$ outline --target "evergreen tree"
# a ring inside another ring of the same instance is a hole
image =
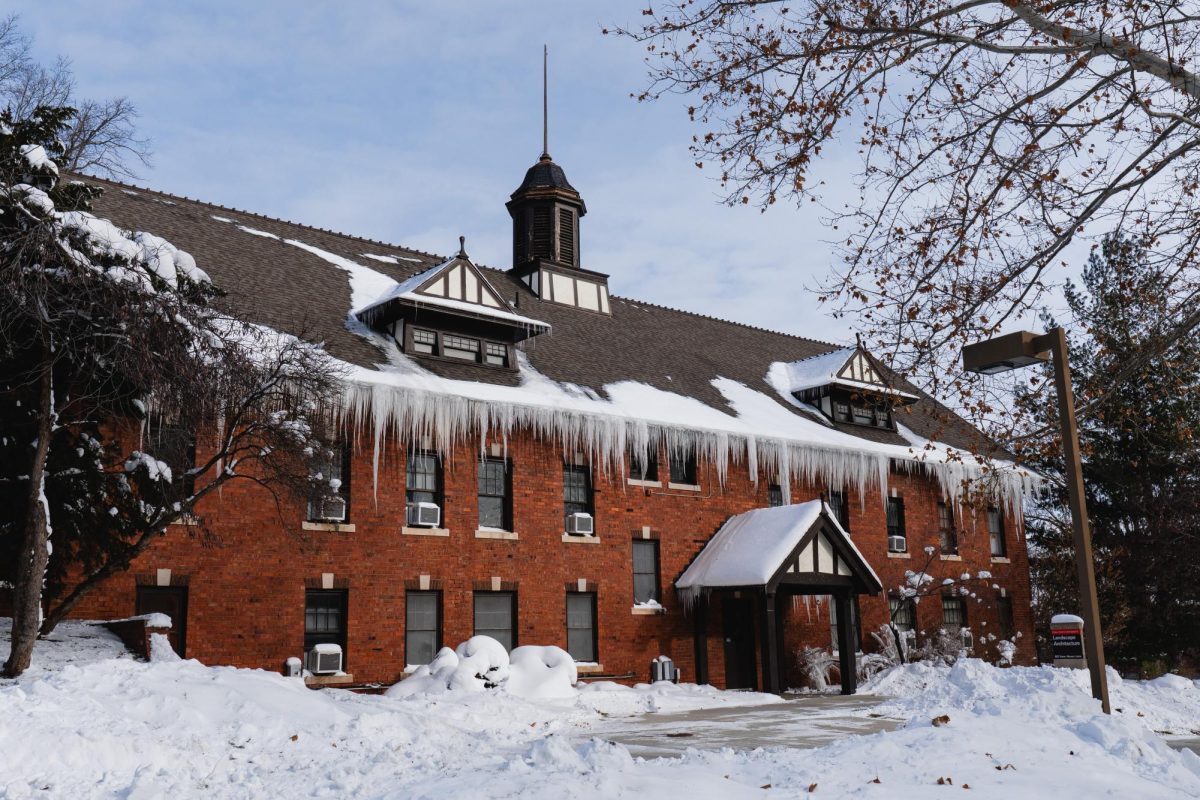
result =
[[[1162,659],[1169,668],[1200,655],[1200,534],[1200,353],[1193,339],[1183,339],[1164,349],[1154,345],[1174,323],[1172,315],[1181,302],[1168,291],[1169,280],[1148,264],[1144,242],[1112,235],[1085,265],[1080,286],[1067,285],[1066,298],[1078,332],[1070,338],[1070,354],[1074,388],[1079,401],[1079,424],[1089,516],[1092,527],[1104,639],[1111,658],[1129,664]],[[1065,490],[1059,482],[1054,493],[1029,515],[1029,538],[1039,610],[1042,617],[1078,608],[1070,518],[1065,512]],[[1061,456],[1054,437],[1033,436],[1021,446],[1033,465],[1054,477],[1062,474]],[[1040,380],[1019,395],[1018,403],[1040,429],[1053,431],[1058,409],[1045,400]],[[1114,385],[1112,375],[1133,366],[1135,378]]]
[[[42,107],[24,118],[0,112],[0,555],[0,579],[13,584],[12,648],[3,672],[14,677],[28,667],[37,634],[47,634],[90,589],[124,568],[174,521],[199,515],[197,505],[228,481],[248,478],[276,491],[306,491],[311,457],[317,452],[309,439],[336,389],[337,375],[326,356],[314,345],[248,324],[221,310],[219,291],[188,255],[157,236],[123,230],[87,211],[99,190],[76,181],[61,180],[54,159],[65,151],[60,136],[69,126],[72,109]]]

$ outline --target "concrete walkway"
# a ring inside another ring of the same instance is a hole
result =
[[[784,697],[783,702],[768,705],[710,709],[673,714],[657,713],[605,722],[589,731],[589,736],[598,736],[624,744],[635,755],[649,758],[679,756],[687,749],[718,750],[726,747],[741,750],[763,747],[814,748],[847,736],[865,734],[894,729],[900,721],[866,716],[866,710],[878,704],[883,698],[866,695],[799,695]]]
[[[1188,749],[1200,757],[1200,737],[1176,738],[1164,738],[1168,745],[1177,750]]]

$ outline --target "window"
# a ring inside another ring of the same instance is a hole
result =
[[[999,629],[998,634],[1001,639],[1006,639],[1010,640],[1014,637],[1015,631],[1013,612],[1013,607],[1011,597],[1006,596],[996,597],[996,605]]]
[[[346,662],[346,628],[347,590],[306,590],[305,602],[304,651],[309,652],[316,644],[339,644],[343,652],[343,670]]]
[[[890,410],[885,408],[875,408],[875,423],[876,427],[888,429],[892,429],[892,414]]]
[[[420,665],[430,663],[441,647],[441,593],[437,591],[407,591],[406,595],[405,646],[406,665]]]
[[[857,594],[852,599],[850,605],[851,614],[852,640],[855,644],[856,652],[861,649],[861,638],[859,615],[859,604]],[[839,650],[837,628],[837,606],[833,597],[829,597],[828,602],[832,649],[836,652]]]
[[[903,499],[899,497],[888,497],[886,509],[888,545],[889,552],[905,552],[907,548]]]
[[[851,418],[850,405],[846,401],[833,400],[834,417],[837,421],[850,422]]]
[[[564,525],[566,518],[575,513],[593,513],[593,497],[590,479],[590,468],[580,465],[564,465],[563,470],[564,498]]]
[[[165,463],[171,468],[172,478],[170,485],[170,493],[172,497],[191,497],[195,491],[195,477],[192,471],[196,465],[196,440],[194,431],[188,426],[178,422],[172,423],[164,421],[160,418],[154,418],[148,424],[145,445],[146,450],[157,459]],[[165,496],[160,499],[165,503],[169,499]]]
[[[412,335],[413,343],[413,352],[423,354],[434,354],[436,349],[436,333],[432,331],[423,329],[413,329]]]
[[[485,346],[485,363],[495,366],[507,367],[509,364],[508,347],[504,344],[491,342],[487,342]]]
[[[637,453],[631,452],[630,457],[630,479],[653,482],[658,481],[658,454],[656,448],[651,447],[645,455],[644,458]]]
[[[421,502],[432,503],[442,506],[442,487],[440,459],[436,453],[424,451],[413,450],[408,453],[406,476],[406,502],[411,503]]]
[[[697,472],[695,451],[690,449],[686,451],[677,451],[671,454],[669,476],[670,483],[693,485],[697,484]]]
[[[442,334],[442,348],[441,355],[450,358],[478,362],[480,351],[480,342],[476,339],[447,334]]]
[[[308,517],[310,521],[321,521],[344,522],[350,518],[348,505],[350,494],[350,449],[342,443],[333,443],[323,446],[321,451],[314,459],[310,468],[310,482],[312,489],[308,505]]]
[[[591,592],[570,592],[566,594],[567,642],[567,651],[576,662],[597,662],[596,607],[596,594]]]
[[[477,591],[474,595],[474,634],[488,636],[498,641],[510,652],[516,645],[516,596],[514,592]]]
[[[839,524],[845,532],[850,533],[849,508],[848,493],[843,490],[829,490],[829,504],[834,513]]]
[[[851,408],[852,416],[852,422],[859,425],[874,425],[874,416],[871,409],[860,404],[853,404]]]
[[[942,605],[943,615],[942,628],[948,631],[956,632],[967,625],[965,602],[960,596],[942,596]]]
[[[773,507],[782,506],[784,503],[782,489],[780,485],[776,484],[771,484],[768,488],[768,506]]]
[[[937,503],[941,555],[958,555],[958,544],[957,533],[955,528],[952,507],[944,502]]]
[[[655,540],[633,540],[633,562],[634,600],[635,604],[646,603],[650,601],[658,602],[660,598],[659,591],[659,542]]]
[[[889,606],[892,622],[896,628],[902,632],[915,631],[915,606],[912,598],[902,598],[897,595],[889,595]]]
[[[511,519],[510,486],[508,464],[502,459],[485,459],[479,463],[478,476],[478,506],[480,527],[507,530],[511,530]]]
[[[987,513],[991,557],[1002,558],[1007,556],[1007,551],[1004,533],[1002,516],[1000,510],[996,508],[988,508]]]

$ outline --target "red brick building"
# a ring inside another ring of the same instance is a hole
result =
[[[555,644],[568,649],[588,672],[645,681],[653,657],[671,656],[686,680],[772,688],[796,682],[794,653],[803,645],[834,647],[828,596],[841,596],[858,624],[845,630],[866,651],[876,647],[871,634],[902,604],[897,622],[921,634],[966,628],[976,655],[995,657],[994,637],[1031,636],[1029,571],[1019,509],[1021,476],[1007,475],[990,509],[965,507],[955,500],[975,461],[950,458],[981,443],[978,433],[914,387],[898,382],[868,353],[609,295],[606,274],[581,267],[579,228],[587,208],[558,165],[544,154],[506,204],[513,221],[513,266],[506,270],[480,268],[461,252],[452,259],[110,183],[95,212],[125,227],[156,233],[188,251],[250,319],[283,331],[306,331],[347,366],[342,457],[327,464],[330,493],[281,512],[262,488],[232,485],[200,511],[211,537],[180,524],[81,605],[76,616],[113,617],[164,609],[174,617],[179,649],[205,662],[276,669],[320,643],[338,643],[355,682],[393,682],[442,647],[484,632],[508,644]],[[685,605],[674,584],[729,519],[748,510],[829,499],[824,549],[835,554],[828,584],[804,583],[805,596],[771,595],[773,623],[766,622],[765,594],[754,587],[706,589]],[[906,572],[927,563],[934,580],[987,570],[993,579],[973,597],[951,593],[908,607],[898,596]],[[878,583],[874,596],[850,580],[843,529]]]

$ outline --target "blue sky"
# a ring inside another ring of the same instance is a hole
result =
[[[589,205],[581,227],[583,266],[610,274],[614,293],[826,340],[846,341],[850,328],[820,311],[811,289],[837,265],[817,209],[782,206],[768,212],[724,206],[710,167],[697,171],[686,148],[694,132],[680,98],[640,104],[629,96],[646,85],[642,50],[628,40],[600,34],[603,26],[638,23],[646,0],[435,2],[106,3],[98,14],[94,2],[16,2],[13,7],[44,60],[62,54],[72,58],[81,96],[128,95],[141,110],[140,130],[153,141],[154,164],[140,173],[139,183],[177,194],[440,253],[453,252],[462,233],[476,262],[503,268],[510,265],[510,223],[503,204],[541,148],[541,45],[550,44],[550,150]],[[845,174],[850,164],[834,155],[826,174]]]

